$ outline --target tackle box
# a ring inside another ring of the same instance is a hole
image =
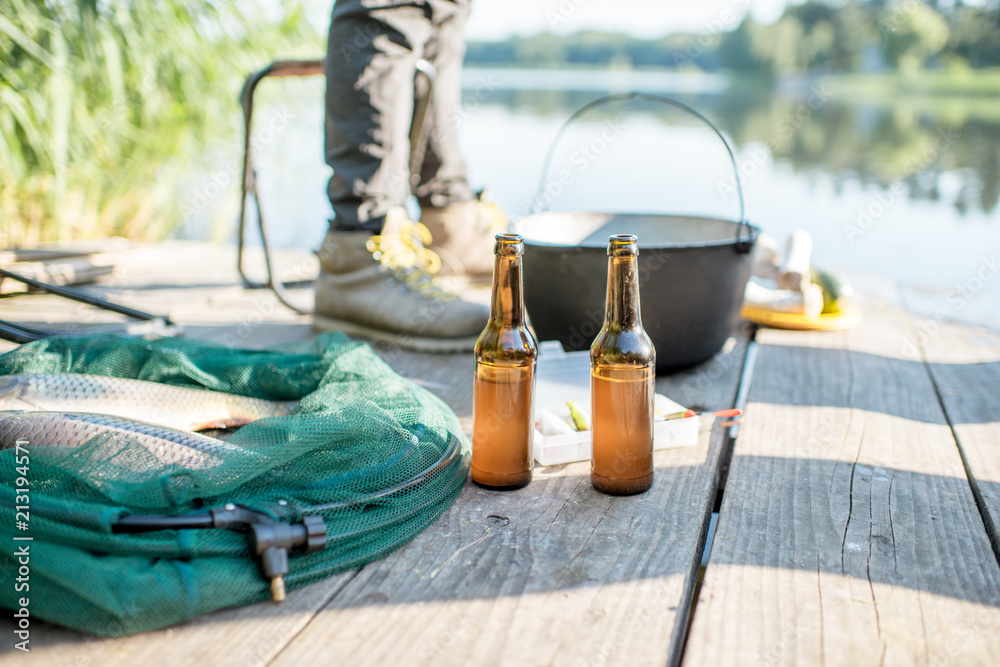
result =
[[[534,460],[543,466],[591,460],[591,431],[577,431],[571,424],[569,402],[576,403],[585,414],[590,412],[590,364],[589,351],[566,352],[559,341],[545,341],[540,344],[536,370],[535,427],[532,445]],[[654,450],[691,446],[697,443],[700,421],[698,416],[664,419],[663,416],[683,412],[686,408],[658,393],[655,400],[654,435]]]

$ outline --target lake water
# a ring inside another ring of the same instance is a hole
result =
[[[556,150],[548,179],[540,174],[545,154],[562,123],[578,108],[604,94],[638,90],[673,96],[696,108],[718,125],[735,150],[749,219],[780,240],[796,227],[808,230],[815,239],[814,263],[827,267],[888,276],[931,297],[932,303],[952,303],[948,318],[993,322],[1000,299],[1000,118],[998,98],[916,98],[860,100],[805,82],[778,93],[733,85],[722,76],[637,72],[561,72],[467,69],[463,109],[456,121],[473,186],[484,187],[515,218],[533,209],[540,184],[558,182],[543,201],[553,209],[702,214],[733,218],[739,214],[732,171],[721,143],[709,129],[675,109],[651,102],[613,103],[593,110],[571,125]],[[262,88],[256,124],[258,174],[264,210],[276,246],[317,247],[331,211],[324,192],[329,171],[322,161],[322,81],[267,82]],[[189,237],[209,236],[204,223],[194,219],[180,234]],[[964,312],[954,312],[961,293]]]

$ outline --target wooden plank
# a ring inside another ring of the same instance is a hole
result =
[[[169,629],[118,639],[94,638],[37,621],[33,626],[30,664],[49,665],[79,665],[186,664],[196,661],[224,665],[263,665],[278,655],[309,622],[315,612],[332,599],[333,594],[356,574],[352,571],[291,593],[283,605],[265,603],[241,609],[224,610]],[[472,371],[471,356],[420,354],[383,349],[379,353],[398,370],[439,395],[456,409],[467,429],[471,428],[471,398],[468,386]],[[732,375],[738,371],[743,342],[698,369],[660,381],[660,389],[671,395],[703,400],[710,407],[720,407],[731,401]],[[650,589],[646,605],[659,605],[656,595],[665,592],[667,597],[676,597],[684,582],[670,581],[661,589]],[[449,561],[452,551],[441,555],[436,567],[455,565],[455,559]],[[444,518],[428,531],[449,530]],[[707,456],[700,445],[698,453],[691,449],[689,459]],[[579,485],[580,479],[569,476],[562,483]],[[323,650],[324,657],[338,652],[329,647]],[[690,491],[680,490],[676,497],[688,497]],[[5,619],[2,627],[13,629],[10,619]],[[292,325],[290,335],[297,336],[300,332]],[[486,530],[493,530],[496,519],[492,519]],[[591,517],[599,515],[599,509],[590,511]],[[637,616],[635,622],[645,621],[645,616]],[[3,645],[0,651],[10,649],[10,645]],[[437,651],[432,644],[430,656]]]
[[[74,285],[92,283],[99,278],[113,274],[114,265],[104,263],[98,264],[85,257],[83,258],[71,258],[41,262],[30,262],[16,263],[7,267],[9,271],[29,279],[56,285]],[[21,293],[27,291],[38,291],[12,278],[2,277],[0,281],[0,294]]]
[[[954,441],[923,362],[907,360],[900,350],[911,325],[910,317],[886,303],[866,301],[864,323],[856,330],[838,333],[760,332],[760,354],[745,422],[737,441],[710,560],[696,608],[683,662],[687,665],[754,664],[762,665],[987,664],[1000,650],[1000,568],[994,558]]]
[[[64,243],[43,243],[34,248],[6,248],[0,249],[0,266],[5,266],[17,262],[29,262],[107,254],[121,252],[134,246],[126,239],[119,237],[105,239]]]
[[[31,624],[30,653],[13,650],[13,641],[4,642],[0,647],[0,663],[17,660],[16,664],[62,667],[68,665],[78,666],[129,667],[136,665],[185,665],[196,664],[244,667],[267,664],[310,619],[315,612],[357,573],[352,570],[292,592],[283,604],[264,603],[247,607],[223,610],[171,628],[120,638],[96,638],[36,620]],[[0,626],[5,636],[13,637],[14,625],[9,614],[5,614]]]
[[[937,319],[920,318],[915,321],[910,337],[904,344],[904,353],[923,359],[927,364],[956,439],[974,492],[995,551],[1000,558],[1000,438],[1000,332],[979,328],[971,328]]]
[[[424,658],[447,662],[458,654],[449,649],[452,636],[462,638],[483,613],[493,628],[504,613],[524,627],[547,614],[553,639],[541,638],[550,648],[568,645],[566,655],[580,654],[577,644],[591,652],[595,662],[636,662],[618,650],[642,643],[649,662],[664,662],[671,636],[676,657],[689,606],[704,528],[710,511],[721,441],[719,430],[711,442],[707,429],[697,447],[657,454],[657,492],[615,501],[591,491],[584,464],[539,472],[539,480],[516,496],[466,489],[454,509],[405,549],[404,563],[414,563],[429,602],[437,597],[444,611],[429,622],[426,608],[398,617],[415,634],[424,623],[443,628],[457,613],[461,623],[443,634],[429,627],[424,633]],[[185,664],[197,661],[212,664],[264,664],[276,656],[287,661],[298,648],[288,643],[311,624],[310,619],[354,573],[347,573],[292,593],[283,605],[264,604],[219,612],[171,629],[120,639],[95,639],[38,622],[33,626],[31,659],[39,664]],[[115,282],[109,286],[122,301],[169,312],[187,325],[187,335],[250,346],[296,339],[309,335],[303,319],[277,306],[268,292],[245,292],[235,287],[230,252],[195,244],[170,244],[126,254]],[[471,430],[471,355],[421,355],[385,348],[378,351],[397,370],[442,397],[457,412],[467,432]],[[689,372],[661,379],[657,388],[690,408],[715,409],[730,406],[744,351],[745,335],[739,336],[715,359]],[[18,297],[20,319],[85,320],[89,317],[73,304],[41,297]],[[441,595],[467,572],[472,579],[482,574],[470,563],[479,558],[495,558],[499,567],[477,591],[487,598],[473,596],[450,603]],[[360,662],[373,661],[387,625],[376,621],[372,636],[320,647],[312,656],[343,656],[342,647],[364,647]],[[529,554],[534,565],[522,598],[515,598],[517,580],[506,585],[498,579],[503,567],[518,567]],[[385,578],[403,553],[364,569],[370,581]],[[381,590],[351,595],[377,604]],[[304,646],[323,644],[325,635],[311,633]],[[651,642],[645,626],[655,626],[657,641]],[[362,616],[371,609],[359,604],[353,611]],[[516,634],[510,634],[512,646],[521,643]],[[548,553],[543,563],[533,551]],[[192,266],[212,267],[209,274]]]
[[[715,479],[723,437],[722,430],[705,427],[697,447],[657,452],[654,488],[638,497],[613,498],[597,493],[590,484],[588,463],[536,469],[535,481],[523,490],[500,493],[467,486],[454,506],[442,518],[403,549],[363,569],[274,660],[277,665],[348,661],[360,665],[403,664],[664,664],[678,658],[705,532],[715,494]],[[713,409],[732,405],[746,341],[743,335],[726,352],[701,368],[658,381],[658,390],[683,402]],[[467,367],[457,376],[438,375],[435,380],[454,388],[446,392],[459,415],[467,420],[471,413],[471,361],[465,358]]]
[[[92,290],[97,293],[112,291],[113,300],[158,312],[170,312],[185,324],[185,336],[254,348],[313,336],[308,320],[280,306],[271,292],[264,290],[246,291],[237,286],[234,250],[200,243],[172,242],[135,248],[115,258],[120,261],[115,279]],[[307,623],[312,616],[356,572],[348,572],[290,593],[287,601],[280,605],[266,603],[245,608],[224,610],[172,628],[130,637],[111,639],[96,638],[38,621],[32,625],[32,652],[25,657],[30,664],[77,665],[191,664],[264,665]],[[30,295],[6,301],[4,311],[20,321],[96,323],[121,320],[118,316],[51,296]],[[283,251],[283,265],[308,271],[311,257],[306,252]],[[0,625],[7,634],[14,627],[6,617]],[[13,648],[11,643],[0,644],[0,657]],[[248,253],[254,266],[260,263],[254,251]],[[308,302],[310,294],[294,295]]]
[[[168,315],[183,326],[185,336],[211,340],[234,346],[259,347],[289,340],[299,340],[313,335],[308,318],[283,307],[269,290],[243,290],[237,275],[235,249],[206,243],[172,241],[154,245],[136,246],[114,256],[115,273],[86,288],[89,292],[118,303],[161,315]],[[3,318],[38,328],[62,329],[68,323],[71,332],[86,333],[91,329],[126,321],[122,316],[50,295],[29,294],[2,299]],[[282,250],[275,253],[275,261],[283,278],[303,278],[315,273],[316,257],[306,250]],[[247,249],[246,263],[259,278],[262,262],[259,249]],[[311,290],[291,290],[291,298],[305,308],[312,302]],[[13,349],[16,344],[0,340],[0,353]]]
[[[16,263],[29,262],[41,262],[60,259],[86,257],[94,253],[92,251],[80,250],[18,249],[6,249],[0,251],[0,267],[5,267],[14,270],[11,266]]]

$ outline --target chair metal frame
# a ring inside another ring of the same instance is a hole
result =
[[[251,138],[255,90],[265,78],[303,77],[325,74],[325,59],[307,60],[279,60],[258,71],[251,73],[246,79],[240,94],[240,99],[244,120],[244,133],[241,201],[237,230],[237,269],[245,289],[271,289],[281,304],[298,313],[309,315],[313,311],[302,309],[288,299],[287,289],[311,284],[312,280],[283,281],[275,278],[271,247],[261,207],[256,174],[253,166]],[[429,61],[419,59],[416,68],[416,75],[424,77],[427,85],[415,102],[414,115],[410,133],[410,175],[417,173],[424,154],[426,138],[424,131],[425,122],[430,102],[430,93],[437,76],[437,71]],[[255,205],[257,227],[261,240],[266,278],[263,282],[248,278],[244,263],[245,236],[248,216],[247,205],[248,197],[252,197]]]

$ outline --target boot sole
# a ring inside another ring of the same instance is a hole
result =
[[[441,353],[452,353],[473,352],[478,336],[451,338],[442,338],[424,337],[398,332],[391,332],[360,324],[317,314],[313,314],[312,328],[317,331],[340,331],[350,336],[357,336],[392,345],[405,349],[420,352]]]

